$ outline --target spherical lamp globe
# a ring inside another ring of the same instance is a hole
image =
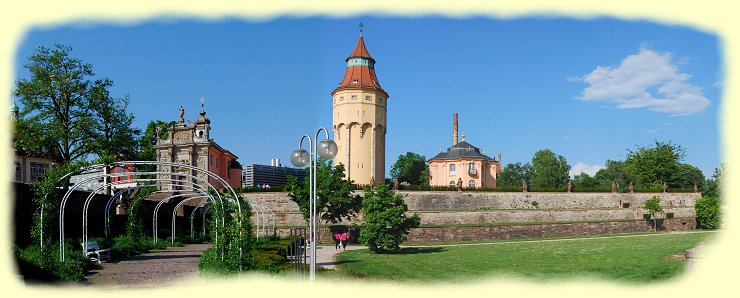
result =
[[[333,159],[336,155],[338,150],[338,148],[336,144],[333,140],[327,139],[326,139],[318,143],[317,149],[318,153],[321,158],[325,160],[329,160]]]
[[[310,162],[310,158],[309,154],[306,150],[302,149],[296,149],[291,155],[290,159],[292,164],[297,167],[303,167]]]

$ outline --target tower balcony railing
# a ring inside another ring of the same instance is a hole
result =
[[[476,175],[477,173],[476,169],[469,169],[469,175]]]

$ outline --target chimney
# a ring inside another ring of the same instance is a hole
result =
[[[458,142],[458,115],[459,114],[455,113],[453,115],[453,142],[452,144],[453,146],[457,144]]]
[[[498,160],[500,164],[501,162],[501,154],[499,151],[498,156]]]

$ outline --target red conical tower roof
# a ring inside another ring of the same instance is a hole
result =
[[[374,61],[374,60],[366,48],[362,34],[360,34],[359,38],[354,50],[353,51],[345,61],[349,60],[351,58],[355,57],[359,57],[368,58]]]
[[[362,34],[360,34],[358,41],[353,51],[345,61],[347,62],[347,67],[343,78],[336,89],[331,93],[333,94],[344,89],[374,89],[387,94],[381,87],[376,76],[374,68],[375,61],[370,54],[366,47]]]

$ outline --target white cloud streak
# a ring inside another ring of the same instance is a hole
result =
[[[568,77],[567,80],[584,82],[589,84],[578,98],[585,101],[597,101],[614,103],[616,108],[625,109],[631,109],[644,108],[655,112],[668,113],[674,116],[688,116],[704,110],[710,102],[703,94],[701,88],[687,82],[692,76],[686,73],[680,73],[677,64],[686,63],[687,59],[682,59],[676,63],[671,63],[672,57],[670,53],[658,53],[646,48],[641,48],[637,54],[627,56],[617,67],[603,66],[597,66],[595,70],[581,77]]]
[[[590,176],[594,176],[596,172],[597,172],[601,169],[604,169],[605,167],[601,165],[588,165],[584,163],[580,162],[578,162],[573,166],[572,166],[570,172],[569,170],[569,174],[572,178],[573,177],[582,173],[586,173]]]

